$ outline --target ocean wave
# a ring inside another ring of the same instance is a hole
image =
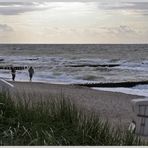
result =
[[[146,80],[148,77],[148,62],[147,58],[148,54],[148,45],[0,45],[0,49],[5,49],[0,51],[0,55],[1,53],[0,59],[4,59],[4,63],[0,62],[0,65],[4,64],[8,65],[21,66],[33,66],[35,70],[34,79],[36,81],[40,80],[49,82],[53,81],[58,83],[59,82],[71,83],[88,82],[114,82],[134,80]],[[16,79],[19,80],[24,80],[28,81],[28,70],[26,69],[21,71],[21,73],[18,69]],[[0,76],[10,79],[11,75],[9,70],[4,71],[0,69]]]

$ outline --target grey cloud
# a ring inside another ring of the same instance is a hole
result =
[[[30,5],[32,3],[28,2],[22,2],[24,3],[20,2],[0,2],[0,6],[7,6],[20,5]]]
[[[23,0],[23,2],[100,2],[100,0]],[[7,3],[11,2],[9,3],[13,2],[11,3],[16,2],[22,2],[22,0],[0,0],[3,2],[9,2]],[[101,0],[103,1],[105,0]]]
[[[130,0],[131,2],[124,2],[121,0],[85,0],[75,0],[77,1],[71,0],[35,0],[23,0],[23,3],[22,0],[1,0],[0,3],[0,14],[3,15],[15,15],[26,12],[40,10],[45,10],[45,9],[50,7],[48,6],[47,8],[46,4],[46,3],[55,2],[85,2],[85,3],[89,2],[93,2],[97,5],[96,6],[98,5],[99,9],[110,10],[125,10],[142,11],[140,12],[144,15],[148,15],[148,2],[143,2],[139,0],[134,0],[135,2],[132,2],[133,0]],[[44,7],[40,7],[41,4]],[[51,8],[53,8],[52,5]],[[88,4],[89,6],[89,3]]]
[[[13,28],[9,26],[6,24],[0,24],[0,32],[9,32],[13,31]]]
[[[147,0],[0,0],[2,2],[6,2],[10,3],[13,2],[11,3],[19,2],[23,3],[24,2],[96,2],[100,3],[101,2],[105,2],[114,4],[118,2],[130,2],[128,1],[133,2],[147,2]]]
[[[140,1],[134,2],[125,2],[119,1],[114,3],[108,2],[106,2],[98,3],[98,7],[99,9],[108,10],[122,10],[135,12],[133,14],[141,15],[146,16],[148,15],[148,2],[141,2],[143,1],[139,2]]]
[[[11,0],[8,0],[4,1],[0,1],[0,15],[16,15],[27,12],[34,11],[39,11],[47,9],[52,9],[58,6],[54,5],[54,7],[51,2],[70,2],[74,2],[74,0],[66,0],[68,1],[64,0],[63,1],[61,0],[55,0],[57,1],[49,0],[24,0],[22,3],[22,0],[15,0],[9,1]],[[86,2],[90,0],[88,0],[77,0],[77,2]],[[51,6],[50,4],[51,3]]]
[[[45,10],[46,6],[45,4],[44,6],[45,2],[46,1],[42,2],[32,1],[34,2],[0,2],[0,14],[3,15],[15,15],[26,12],[40,10]],[[42,7],[39,6],[43,5],[42,6]]]
[[[127,10],[125,9],[130,10],[128,9],[133,10],[148,10],[148,2],[125,2],[127,3],[122,3],[118,6],[111,6],[110,9],[122,9]]]
[[[117,27],[103,27],[99,28],[101,29],[105,32],[113,34],[136,34],[136,31],[132,29],[128,26],[124,25],[121,25]]]
[[[102,8],[108,10],[131,10],[138,13],[145,15],[148,15],[148,2],[118,2],[113,4],[111,3],[103,3],[100,5],[99,3],[99,8]]]

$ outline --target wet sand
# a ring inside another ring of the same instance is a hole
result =
[[[43,100],[43,97],[45,101],[51,98],[47,97],[50,96],[59,95],[63,94],[67,97],[71,99],[78,107],[84,110],[88,113],[92,112],[97,114],[97,115],[103,119],[107,120],[113,125],[125,127],[127,127],[134,117],[134,114],[132,110],[131,101],[133,99],[139,98],[143,98],[142,96],[130,95],[121,93],[109,92],[94,90],[90,88],[81,86],[74,86],[59,84],[52,84],[33,82],[9,82],[14,85],[13,93],[14,92],[19,92],[20,94],[24,93],[28,94],[32,94],[32,96],[34,96],[35,93],[37,97],[33,97],[32,97],[32,101],[38,101],[42,98]]]

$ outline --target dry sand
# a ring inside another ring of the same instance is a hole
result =
[[[39,96],[45,96],[45,100],[49,99],[48,95],[61,95],[61,93],[68,97],[74,102],[78,105],[77,106],[84,110],[88,112],[93,112],[100,116],[101,116],[101,118],[106,120],[106,119],[113,125],[122,125],[122,127],[127,127],[134,117],[134,114],[132,110],[131,101],[133,99],[140,98],[144,98],[140,96],[129,95],[121,93],[108,92],[96,90],[92,90],[92,89],[86,87],[57,84],[51,84],[32,82],[34,83],[26,82],[9,82],[15,86],[14,92],[17,90],[20,94],[25,92],[27,94],[33,94],[37,94],[38,97],[32,97],[33,101],[38,101],[41,97]]]

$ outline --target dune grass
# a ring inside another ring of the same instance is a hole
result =
[[[78,110],[76,106],[67,98],[63,95],[54,99],[49,97],[48,102],[41,101],[37,103],[31,103],[31,101],[21,101],[26,99],[24,95],[22,98],[18,98],[19,102],[13,102],[10,95],[3,92],[4,93],[0,93],[0,145],[57,145],[55,146],[62,145],[90,145],[88,146],[95,145],[145,145],[145,143],[138,137],[132,133],[128,131],[122,131],[119,129],[114,129],[110,126],[108,122],[103,122],[97,117],[93,114],[87,115],[82,111]]]

